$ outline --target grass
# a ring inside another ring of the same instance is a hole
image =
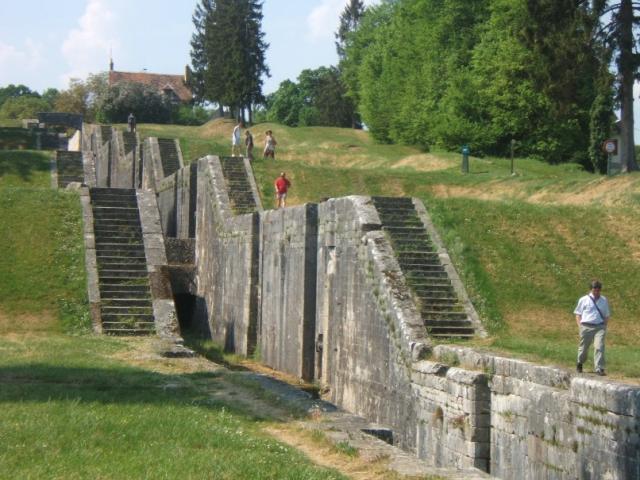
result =
[[[51,190],[49,168],[50,154],[30,151],[0,152],[0,216],[3,234],[0,238],[0,330],[23,325],[26,330],[42,322],[33,322],[34,318],[51,318],[68,330],[80,331],[88,329],[90,324],[87,305],[81,210],[77,193]]]
[[[375,144],[365,132],[323,127],[290,128],[272,124],[260,124],[251,128],[259,151],[265,129],[272,129],[278,142],[276,161],[256,159],[254,170],[265,208],[273,207],[273,181],[281,170],[293,181],[287,204],[293,205],[352,194],[419,197],[425,203],[437,226],[472,299],[491,335],[488,340],[471,342],[476,346],[541,362],[574,367],[577,344],[577,330],[572,312],[578,297],[585,293],[592,277],[601,277],[612,305],[613,315],[607,342],[609,371],[616,376],[640,379],[640,326],[636,320],[640,305],[635,290],[640,281],[640,210],[640,173],[609,178],[588,174],[575,164],[550,165],[526,158],[515,159],[515,175],[511,175],[509,159],[471,157],[469,175],[460,174],[460,154],[438,151],[426,153],[412,147]],[[140,126],[141,133],[180,138],[185,157],[191,160],[205,154],[227,155],[233,122],[216,121],[200,127]]]
[[[261,432],[262,421],[236,403],[231,404],[211,397],[207,392],[218,388],[224,377],[198,373],[168,374],[132,367],[115,357],[131,348],[126,340],[80,336],[71,337],[52,332],[45,335],[0,337],[0,373],[2,410],[0,414],[0,461],[3,478],[202,478],[225,479],[249,478],[262,479],[344,479],[335,471],[315,467],[294,449],[277,442]]]

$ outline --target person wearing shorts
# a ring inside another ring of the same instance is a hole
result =
[[[267,130],[265,133],[265,145],[263,154],[263,158],[270,158],[275,159],[275,147],[277,143],[275,139],[271,130]]]
[[[279,177],[275,180],[274,187],[275,187],[277,204],[276,208],[284,208],[286,205],[286,198],[288,190],[291,186],[290,181],[286,177],[285,172],[281,172]]]

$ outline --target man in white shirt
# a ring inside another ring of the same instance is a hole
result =
[[[608,302],[606,298],[600,294],[602,286],[601,281],[595,280],[591,282],[591,292],[580,298],[574,312],[579,329],[580,339],[577,362],[577,372],[582,374],[583,364],[587,359],[589,347],[594,343],[595,355],[594,360],[595,366],[595,370],[598,375],[605,375],[605,340],[606,330],[610,316],[610,311]]]
[[[240,122],[233,128],[232,139],[232,156],[236,157],[237,156],[241,156],[241,134],[242,122]]]

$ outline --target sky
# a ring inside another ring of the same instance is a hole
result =
[[[40,92],[50,87],[62,89],[67,87],[70,78],[85,78],[90,74],[107,70],[111,51],[115,70],[136,72],[145,70],[152,73],[183,74],[185,67],[190,61],[190,40],[194,30],[191,16],[199,0],[66,0],[59,1],[33,0],[25,3],[7,0],[0,0],[0,87],[12,83],[25,85]],[[337,57],[334,42],[334,33],[338,27],[339,17],[348,0],[263,0],[263,30],[270,45],[267,51],[267,60],[272,76],[264,81],[264,93],[272,93],[284,79],[295,80],[303,69],[337,64]],[[367,0],[364,4],[373,4],[378,0]]]

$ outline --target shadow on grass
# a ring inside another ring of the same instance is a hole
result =
[[[29,180],[34,171],[41,172],[48,171],[50,167],[50,160],[48,156],[42,153],[26,151],[11,151],[9,152],[0,152],[0,176],[11,174],[19,176],[23,180]]]
[[[204,394],[193,385],[207,381],[207,391],[216,388],[216,378],[223,376],[224,372],[201,372],[177,375],[168,375],[131,368],[90,368],[57,366],[43,363],[34,363],[0,367],[0,403],[21,402],[43,402],[72,400],[76,402],[111,404],[140,404],[190,406],[195,406],[217,410],[225,410],[253,421],[258,421],[262,419],[243,409],[236,403],[228,403]]]

